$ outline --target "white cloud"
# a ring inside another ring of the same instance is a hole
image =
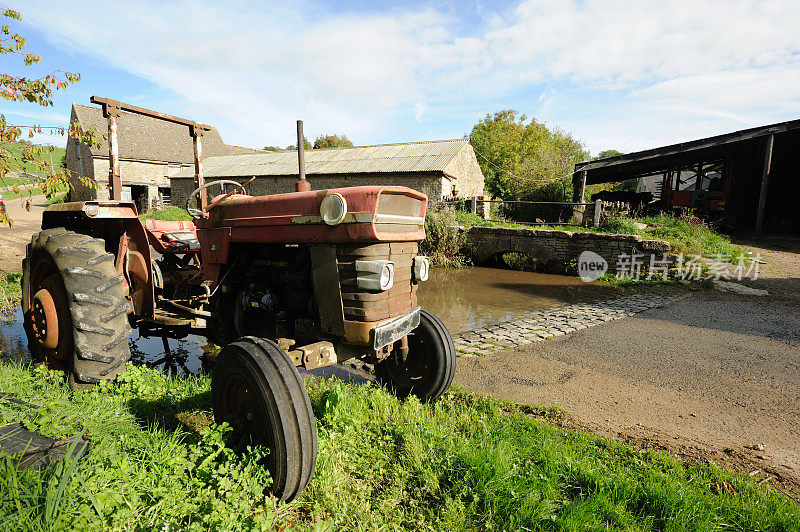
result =
[[[643,147],[644,142],[671,142],[692,131],[714,133],[796,116],[800,103],[800,34],[793,23],[800,18],[800,2],[789,0],[731,0],[724,3],[706,0],[639,1],[613,0],[526,0],[509,12],[495,13],[480,5],[483,25],[466,31],[450,12],[395,8],[390,13],[307,15],[321,11],[302,3],[133,2],[103,6],[41,1],[20,5],[26,17],[58,45],[97,58],[169,89],[185,102],[185,112],[218,125],[229,141],[247,145],[286,144],[292,140],[293,119],[304,117],[309,135],[337,130],[364,142],[390,137],[397,128],[427,136],[434,115],[443,134],[458,124],[468,132],[476,111],[510,106],[539,113],[552,124],[571,130],[588,142],[593,151],[609,146],[627,150]],[[568,97],[577,92],[615,103],[615,115],[597,113],[588,102]]]

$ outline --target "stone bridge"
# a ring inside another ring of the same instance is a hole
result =
[[[466,240],[466,253],[476,265],[485,264],[507,253],[514,252],[523,254],[536,260],[543,271],[554,273],[563,273],[571,269],[570,265],[576,263],[579,256],[584,250],[590,250],[602,256],[613,269],[620,254],[643,254],[648,255],[655,254],[659,260],[663,253],[670,253],[670,244],[659,240],[646,240],[636,235],[533,229],[515,229],[475,226],[468,228],[461,228]]]

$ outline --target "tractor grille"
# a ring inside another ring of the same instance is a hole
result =
[[[418,242],[396,242],[359,246],[337,246],[337,257],[345,320],[365,322],[371,322],[384,320],[401,315],[417,307],[416,283],[412,282],[412,259],[418,252]],[[390,260],[395,264],[394,285],[390,290],[379,292],[367,291],[356,286],[355,260]]]

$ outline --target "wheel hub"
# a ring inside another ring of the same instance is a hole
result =
[[[31,308],[31,326],[35,337],[40,346],[46,349],[54,349],[58,346],[59,336],[59,326],[58,313],[56,305],[52,295],[46,288],[42,288],[33,296]]]

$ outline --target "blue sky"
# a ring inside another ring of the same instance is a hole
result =
[[[93,93],[212,124],[227,142],[253,147],[290,144],[294,139],[294,119],[303,118],[309,139],[321,133],[346,133],[357,145],[461,137],[487,113],[510,107],[575,135],[594,153],[607,148],[631,151],[800,117],[800,2],[793,0],[660,0],[563,0],[399,2],[353,1],[347,2],[139,1],[98,3],[33,0],[6,0],[7,5],[22,12],[24,21],[16,26],[28,39],[28,50],[43,56],[42,63],[26,70],[16,57],[2,56],[3,72],[35,76],[58,69],[82,73],[82,81],[57,95],[53,109],[0,102],[0,110],[12,124],[66,125],[71,102],[86,103]],[[41,136],[34,140],[64,144],[64,139]]]

